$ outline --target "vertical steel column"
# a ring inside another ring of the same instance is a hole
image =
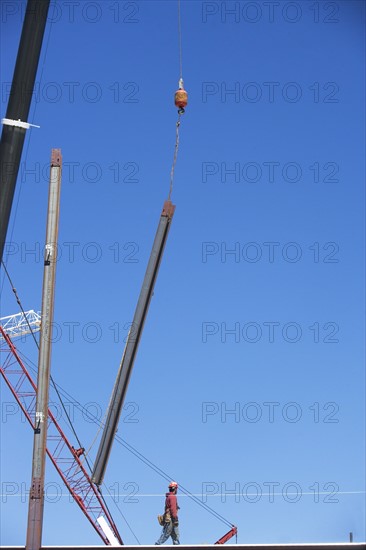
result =
[[[47,222],[42,299],[40,342],[38,365],[37,390],[33,451],[32,476],[29,503],[26,550],[39,550],[41,546],[44,502],[44,490],[48,409],[51,349],[52,326],[54,307],[54,298],[57,252],[57,245],[60,201],[62,156],[60,149],[52,149]]]
[[[5,118],[27,123],[44,34],[49,7],[50,0],[28,0],[14,72],[7,110]],[[15,188],[26,132],[26,128],[5,124],[2,130],[0,145],[0,181],[1,185],[0,202],[0,263],[2,259]]]
[[[155,283],[175,208],[169,199],[164,204],[148,264],[132,324],[125,347],[110,403],[107,417],[92,475],[92,481],[99,486],[102,483],[107,463],[112,446],[128,385],[147,313],[153,292]]]

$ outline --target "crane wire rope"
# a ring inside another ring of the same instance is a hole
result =
[[[116,434],[115,438],[118,443],[132,454],[161,477],[167,481],[175,478],[163,470],[125,440]],[[59,390],[70,402],[74,404],[76,408],[82,412],[83,416],[87,418],[98,426],[103,424],[96,415],[93,414],[90,410],[86,408],[69,393],[57,384]],[[223,516],[217,512],[201,500],[182,485],[178,484],[183,493],[194,501],[204,509],[225,524],[231,527],[233,524]],[[35,363],[23,353],[18,350],[18,352],[26,361],[30,369],[36,372]]]
[[[26,321],[31,334],[36,345],[39,351],[39,345],[32,328],[26,315],[19,296],[10,276],[5,262],[2,260],[1,262],[14,294],[15,298]],[[53,21],[50,22],[49,29],[39,78],[39,87],[41,86],[50,40],[52,28],[53,28]],[[79,446],[82,447],[80,440],[73,426],[68,413],[51,375],[50,374],[50,379],[59,399],[66,416]],[[12,241],[18,210],[20,200],[21,192],[23,188],[21,184],[20,186],[15,205],[15,208],[12,225],[10,233],[10,242]],[[32,129],[30,129],[29,137],[27,140],[24,158],[24,164],[26,165],[28,157],[30,141]],[[30,117],[34,123],[37,106],[37,101],[35,101],[32,116]],[[5,276],[0,287],[2,291],[5,279],[5,278]],[[88,468],[92,469],[88,463]],[[8,254],[6,260],[8,260]]]
[[[182,36],[181,29],[181,15],[180,4],[180,0],[176,0],[178,1],[178,30],[179,50],[179,55],[180,75],[180,79],[183,79],[182,64],[182,45],[181,34]]]
[[[88,456],[98,437],[99,433],[102,429],[105,423],[105,417],[106,419],[108,409],[106,409],[106,411],[102,420],[101,421],[99,426],[96,432],[96,434],[92,442],[87,450],[83,452],[83,456],[82,460],[80,457],[80,462],[82,463],[87,460],[87,456]]]
[[[115,505],[121,516],[137,542],[139,545],[141,544],[137,536],[133,530],[119,506],[117,500],[112,496],[108,487],[105,482],[103,485],[106,488],[109,495],[112,499],[113,500]],[[112,517],[112,515],[109,508],[107,503],[101,490],[101,487],[98,487],[98,491],[111,517]]]
[[[178,114],[178,119],[176,123],[176,136],[174,152],[173,161],[170,174],[170,185],[168,197],[168,200],[170,200],[173,189],[174,179],[174,172],[178,154],[179,142],[179,134],[180,122],[181,114]]]
[[[11,286],[17,302],[25,319],[29,329],[38,350],[39,350],[39,345],[32,328],[26,315],[22,304],[11,278],[6,265],[2,262],[7,277]],[[53,387],[55,390],[66,416],[69,424],[81,449],[82,446],[63,401],[58,386],[67,397],[67,392],[55,383],[52,376],[50,374],[50,379]],[[85,461],[91,473],[92,469],[87,456],[95,442],[100,431],[104,425],[104,421],[101,421],[95,437],[87,452],[84,452],[84,458],[79,460],[81,463]],[[124,514],[122,512],[116,501],[114,501],[118,511],[137,542],[139,545],[140,542]],[[26,358],[25,354],[18,350],[19,355],[27,359],[28,363],[33,363],[34,367],[29,366],[37,374],[38,370],[33,362],[28,358]],[[99,487],[98,490],[102,500],[111,517],[112,515],[103,494]],[[72,402],[81,405],[71,396],[69,396]],[[107,489],[109,495],[111,496],[108,487],[104,484]],[[83,412],[87,410],[87,409],[81,406]],[[106,413],[103,419],[105,419]]]
[[[82,405],[59,385],[55,383],[55,382],[51,376],[52,385],[56,392],[59,398],[71,428],[80,446],[81,444],[77,436],[69,415],[68,414],[61,397],[60,393],[63,393],[66,398],[70,400],[75,406],[85,414],[86,413],[90,418],[90,411]],[[34,362],[19,350],[17,350],[20,357],[21,356],[30,369],[37,374],[37,368]],[[117,509],[137,542],[140,543],[134,531],[119,507],[114,498],[113,500]],[[98,486],[98,491],[103,502],[111,517],[112,515],[104,496]],[[84,460],[80,459],[81,463],[85,461],[88,467],[90,472],[92,472],[92,468],[86,456],[85,456]],[[104,425],[102,421],[98,421],[99,428],[97,431],[97,435]],[[34,339],[36,338],[27,319],[28,326],[32,333]],[[106,484],[104,484],[110,497],[113,498]],[[87,455],[91,448],[95,442],[95,439],[87,452],[83,454]],[[98,418],[93,416],[92,420],[95,424]],[[37,347],[39,347],[37,341],[35,340]]]
[[[56,392],[65,413],[66,417],[78,444],[82,447],[80,440],[77,435],[73,424],[61,397],[61,392],[69,399],[84,413],[86,412],[93,422],[99,426],[97,433],[84,458],[90,471],[93,471],[87,457],[98,436],[100,429],[104,426],[104,422],[101,421],[82,405],[59,385],[55,383],[52,376],[50,376],[51,383]],[[165,472],[132,446],[116,434],[115,439],[127,450],[146,465],[152,469],[165,480],[169,481],[173,478]],[[181,116],[184,112],[184,109],[178,109],[178,119],[176,123],[176,130],[173,160],[170,176],[170,185],[168,199],[170,200],[173,189],[174,179],[174,174],[179,148],[179,132],[181,120]],[[232,523],[199,499],[182,485],[180,483],[180,488],[184,494],[195,501],[200,506],[226,525],[232,526]],[[182,62],[182,44],[180,0],[177,0],[178,4],[178,30],[179,52],[179,87],[183,89]],[[6,274],[9,280],[17,302],[24,316],[31,334],[39,350],[39,345],[25,312],[11,278],[4,262],[2,262]],[[119,507],[114,498],[113,500],[118,510],[137,542],[141,544]],[[99,489],[100,495],[108,511],[109,509],[104,497],[100,488]],[[35,364],[21,352],[18,352],[30,362]],[[47,42],[45,57],[47,54],[50,32]],[[19,192],[16,208],[17,214],[20,192]],[[26,159],[28,155],[29,139],[26,151]],[[11,233],[13,235],[14,225],[14,221]],[[42,77],[44,62],[43,62],[41,77]],[[109,488],[104,485],[107,489],[110,496]],[[36,372],[36,368],[30,367]]]
[[[39,344],[27,317],[16,289],[13,283],[7,268],[6,265],[9,256],[9,252],[4,262],[2,259],[1,263],[3,267],[10,284],[16,300],[27,324],[29,330],[39,351]],[[52,385],[55,390],[64,412],[70,427],[80,448],[83,448],[82,444],[73,425],[57,386],[51,374],[50,379]],[[48,34],[39,80],[39,87],[41,84],[50,41],[51,32],[53,25],[53,21],[51,21]],[[10,232],[10,242],[12,241],[20,200],[21,192],[23,188],[21,184],[16,199],[12,225]],[[32,130],[31,128],[26,144],[26,148],[23,162],[26,166],[28,157],[31,135]],[[90,472],[92,472],[92,468],[86,455],[89,453],[95,441],[94,440],[84,458]],[[119,508],[116,503],[117,508],[137,541],[140,544],[134,532]],[[35,102],[31,118],[34,123],[37,106],[37,102]],[[5,280],[5,276],[1,283],[0,282],[2,292]],[[102,494],[101,497],[108,510],[108,507]],[[35,372],[39,371],[35,368]],[[98,429],[97,436],[99,431]]]
[[[2,260],[2,264],[10,284],[16,300],[25,319],[29,330],[32,336],[38,350],[39,350],[39,344],[37,340],[33,330],[26,315],[22,304],[16,289],[11,278],[8,270],[4,262]],[[65,414],[69,424],[76,439],[80,448],[83,448],[82,444],[76,432],[61,396],[53,379],[52,375],[50,375],[50,380],[55,390],[57,395]],[[92,469],[88,461],[86,457],[85,458],[86,462],[91,473]]]
[[[168,196],[168,200],[170,200],[173,189],[174,181],[174,176],[175,168],[177,160],[179,145],[179,132],[181,121],[181,116],[184,112],[184,108],[182,111],[181,107],[178,111],[178,118],[176,124],[175,143],[173,159],[170,175],[170,184]],[[181,20],[181,11],[180,0],[177,0],[178,6],[178,38],[179,60],[179,88],[183,88],[183,81],[182,58],[182,43]]]

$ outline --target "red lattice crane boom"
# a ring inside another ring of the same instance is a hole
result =
[[[117,528],[99,493],[97,488],[92,482],[81,460],[84,449],[76,449],[71,445],[51,411],[48,409],[47,453],[52,462],[73,498],[103,541],[107,545],[111,544],[98,522],[98,518],[103,517],[121,546],[123,543]],[[6,357],[1,363],[0,372],[32,428],[36,429],[35,421],[36,385],[28,372],[15,347],[10,337],[0,324],[0,339],[3,340],[0,350]]]

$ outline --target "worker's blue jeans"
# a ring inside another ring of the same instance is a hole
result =
[[[160,537],[156,543],[154,544],[158,545],[163,544],[169,537],[170,535],[172,538],[173,544],[180,544],[179,539],[179,530],[178,525],[174,526],[172,521],[169,521],[171,522],[165,524],[163,528],[163,530]]]

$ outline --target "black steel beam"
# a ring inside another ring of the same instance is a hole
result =
[[[5,118],[11,120],[27,123],[28,119],[34,86],[46,24],[50,0],[28,0],[22,31],[14,72],[7,110]],[[0,145],[0,261],[3,257],[3,252],[20,163],[25,138],[26,128],[4,124],[2,131]]]
[[[175,207],[170,201],[166,201],[161,214],[156,234],[135,312],[131,328],[128,336],[117,377],[113,391],[109,407],[106,421],[92,475],[92,481],[99,486],[102,483],[107,463],[111,450],[114,438],[117,428],[123,404],[137,351],[147,314],[168,234]]]

